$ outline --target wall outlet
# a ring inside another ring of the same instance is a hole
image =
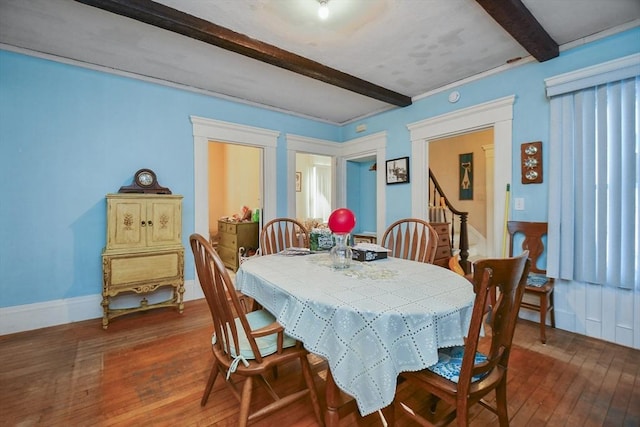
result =
[[[525,209],[525,203],[524,198],[515,198],[514,201],[514,209],[517,210],[521,211]]]

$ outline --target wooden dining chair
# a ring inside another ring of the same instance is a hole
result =
[[[396,221],[387,228],[384,233],[380,245],[392,251],[388,254],[393,257],[428,263],[433,263],[435,258],[439,238],[437,233],[429,223],[423,220],[415,218],[407,218]]]
[[[201,407],[206,404],[219,373],[226,377],[225,384],[240,403],[240,415],[239,426],[244,427],[250,422],[256,421],[279,410],[287,408],[292,402],[309,396],[318,422],[323,426],[323,421],[317,393],[307,357],[308,353],[300,342],[286,335],[283,328],[268,311],[262,310],[245,313],[235,291],[225,266],[206,238],[198,234],[191,234],[190,243],[194,256],[197,274],[199,280],[212,316],[214,331],[212,338],[213,364],[201,402]],[[294,360],[299,361],[306,386],[303,390],[292,392],[283,397],[279,396],[267,381],[265,374],[272,373],[274,368]],[[274,402],[250,413],[254,380],[264,385]],[[241,391],[231,379],[235,376],[245,377]]]
[[[292,247],[300,247],[309,248],[309,233],[303,224],[296,220],[291,218],[275,218],[264,225],[260,234],[260,251],[261,255],[267,255],[280,252],[285,249]]]
[[[546,277],[546,267],[541,267],[540,258],[545,249],[543,238],[547,235],[548,226],[546,222],[532,222],[508,221],[507,226],[509,237],[509,257],[518,252],[514,246],[519,235],[522,239],[521,250],[528,250],[532,264],[525,291],[525,298],[522,303],[522,308],[539,312],[540,338],[542,343],[546,344],[546,328],[547,314],[549,314],[551,327],[555,329],[554,290],[554,279]],[[535,298],[532,303],[531,298]]]
[[[396,400],[393,408],[399,408],[410,418],[425,426],[445,425],[457,418],[457,426],[468,426],[469,408],[477,403],[498,415],[500,426],[505,427],[509,425],[507,406],[507,370],[512,342],[530,264],[527,252],[517,257],[504,259],[487,259],[476,262],[474,272],[474,289],[476,293],[468,335],[463,346],[439,349],[439,361],[434,365],[419,372],[405,372],[400,374],[401,386],[426,391],[428,398],[435,398],[436,403],[442,402],[448,405],[439,411],[431,404],[432,414],[421,413],[412,407],[416,393],[411,393],[411,397],[404,400]],[[486,337],[481,347],[489,349],[484,353],[478,352],[481,332],[487,310],[490,310],[486,326],[489,331],[485,331]],[[497,287],[499,298],[494,306],[489,305],[489,293]],[[495,389],[496,406],[492,406],[482,398]],[[391,420],[395,420],[395,412],[387,408],[386,414]]]

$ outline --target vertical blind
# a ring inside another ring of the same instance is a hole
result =
[[[640,157],[640,58],[636,56],[630,61],[623,62],[626,71],[621,74],[619,68],[609,66],[604,73],[583,73],[580,85],[562,78],[560,85],[548,84],[547,90],[551,97],[551,129],[549,171],[549,224],[547,273],[555,278],[640,290],[640,229],[639,225]]]

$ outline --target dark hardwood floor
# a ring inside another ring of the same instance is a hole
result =
[[[4,336],[0,337],[0,426],[236,426],[239,404],[227,391],[219,378],[206,407],[200,407],[200,401],[212,359],[210,347],[211,322],[204,300],[188,302],[183,316],[170,308],[135,314],[115,319],[104,332],[99,319]],[[548,330],[547,346],[539,342],[537,325],[521,320],[516,330],[511,360],[508,389],[511,426],[640,426],[640,351],[555,329]],[[257,422],[254,426],[317,426],[309,401],[302,400],[285,411]],[[303,387],[298,366],[292,364],[279,372],[278,387]],[[382,426],[383,422],[376,413],[363,418],[351,414],[340,423],[345,426]],[[478,406],[472,413],[471,426],[497,426],[497,417]],[[321,358],[310,356],[319,391],[323,395],[326,364]],[[269,398],[258,386],[256,399],[263,402]],[[409,388],[401,388],[400,392],[420,402]],[[408,426],[410,422],[399,415],[397,426]]]

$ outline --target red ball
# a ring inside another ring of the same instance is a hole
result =
[[[328,225],[330,230],[335,233],[350,233],[354,228],[356,223],[356,219],[354,213],[350,210],[346,208],[340,208],[333,211],[330,215],[328,221]]]

